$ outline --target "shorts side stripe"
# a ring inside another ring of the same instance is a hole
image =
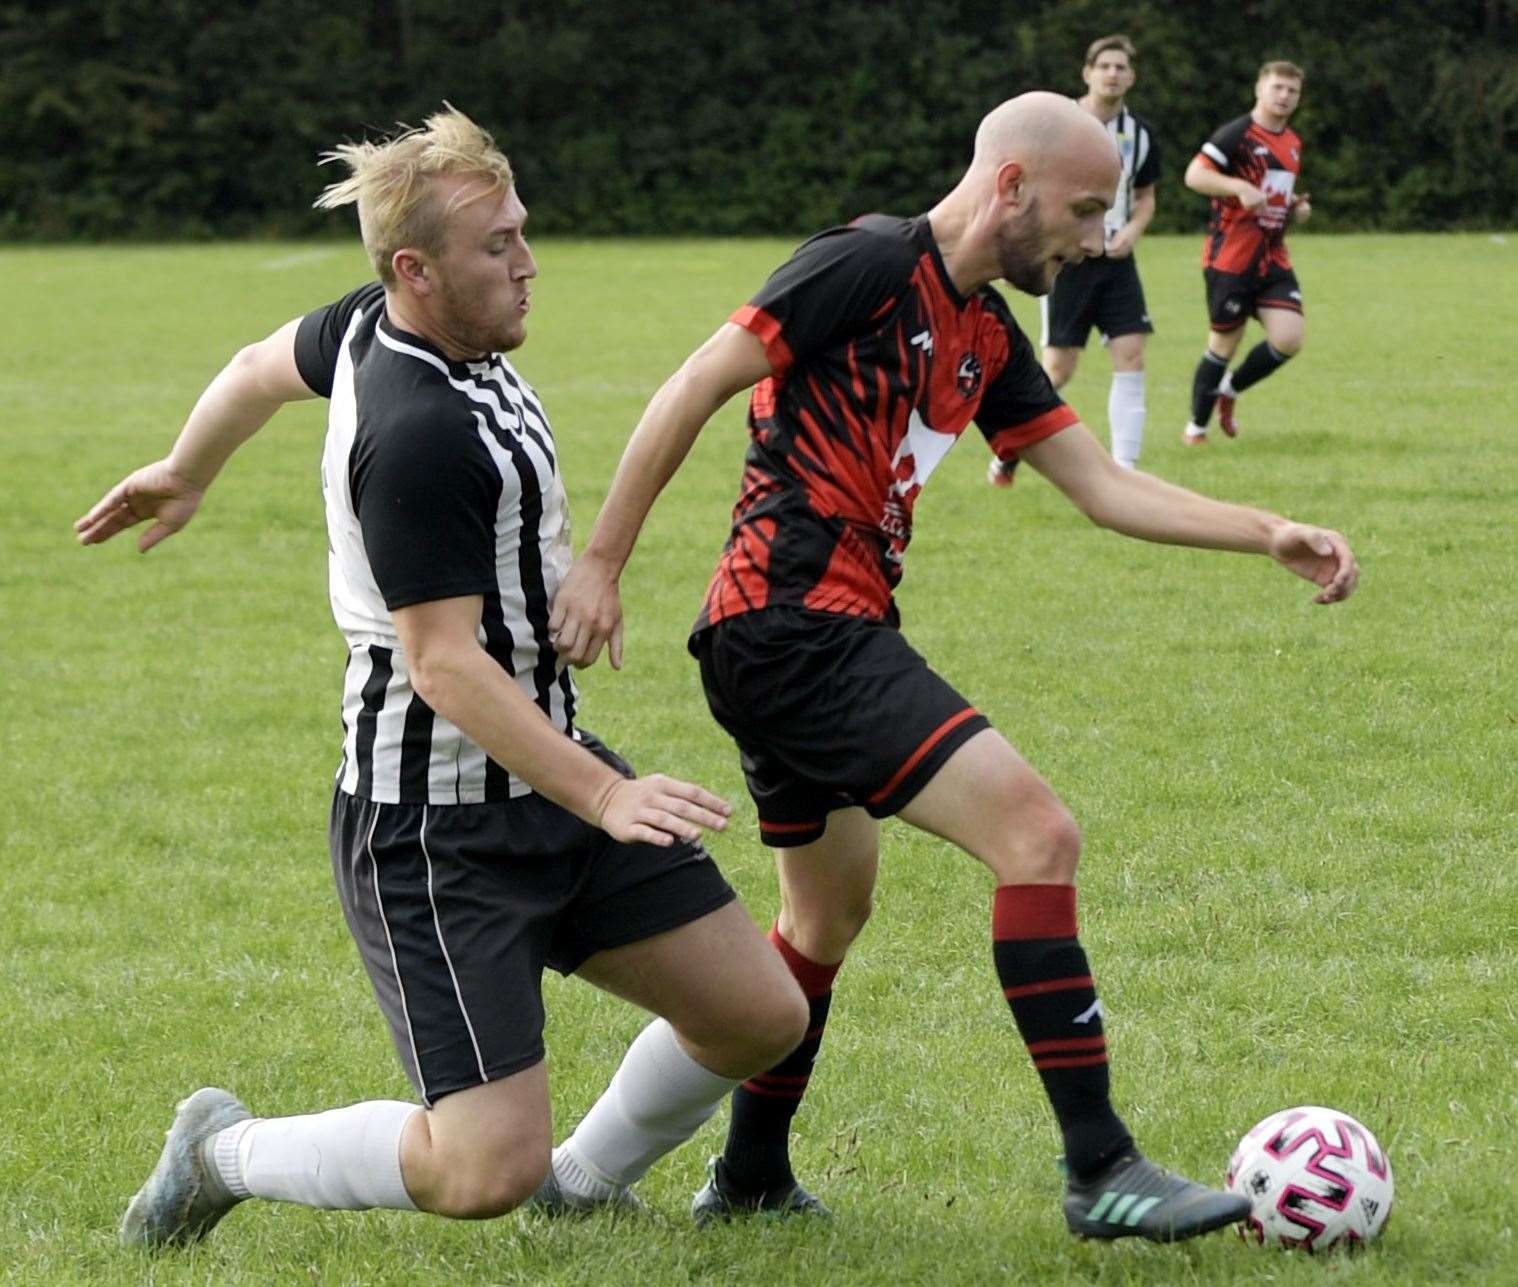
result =
[[[882,788],[870,797],[870,804],[879,804],[889,796],[928,753],[957,726],[978,715],[978,710],[968,706],[944,722],[925,739]]]
[[[430,1104],[430,1097],[427,1093],[425,1077],[421,1068],[404,985],[400,972],[380,889],[377,862],[373,856],[372,839],[378,821],[380,809],[377,802],[369,801],[370,806],[374,812],[365,840],[365,849],[371,865],[372,884],[380,921],[383,926],[407,1031],[417,1083],[422,1089],[423,1098]]]
[[[428,807],[424,805],[420,833],[420,843],[427,870],[427,890],[439,947],[448,970],[460,1012],[470,1039],[482,1083],[489,1080],[484,1065],[474,1026],[467,1010],[452,961],[445,942],[433,888],[433,867],[426,841],[426,830],[429,817]]]

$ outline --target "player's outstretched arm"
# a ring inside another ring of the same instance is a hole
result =
[[[606,646],[612,668],[620,668],[622,657],[622,617],[618,582],[653,502],[684,460],[702,427],[729,398],[772,373],[763,345],[751,332],[728,322],[686,360],[654,395],[630,438],[585,549],[571,569],[556,596],[549,623],[554,646],[566,661],[581,668],[593,664]]]
[[[480,646],[477,634],[482,608],[481,596],[464,596],[398,608],[392,614],[414,687],[425,702],[482,747],[489,756],[528,783],[534,790],[621,841],[672,845],[677,839],[696,840],[704,829],[719,831],[725,827],[731,806],[704,788],[659,774],[628,780],[551,724],[543,712]]]
[[[1358,566],[1346,540],[1336,531],[1297,523],[1266,511],[1214,500],[1141,472],[1119,468],[1084,426],[1077,423],[1022,451],[1022,457],[1054,483],[1094,523],[1126,535],[1150,541],[1269,555],[1283,566],[1320,587],[1314,602],[1328,604],[1347,598],[1357,586]]]
[[[143,553],[185,526],[195,513],[205,492],[233,451],[260,429],[284,403],[316,396],[299,374],[294,357],[295,319],[265,339],[242,349],[206,388],[192,410],[169,455],[131,473],[112,488],[73,526],[81,544],[98,544],[143,521],[154,519],[153,525],[139,537],[138,547]]]

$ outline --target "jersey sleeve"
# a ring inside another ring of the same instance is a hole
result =
[[[773,274],[752,300],[729,318],[752,333],[763,343],[774,374],[783,375],[794,363],[861,332],[872,318],[877,317],[904,289],[916,258],[905,230],[898,237],[892,233],[852,225],[831,229],[809,239]]]
[[[975,417],[977,425],[996,456],[1003,460],[1015,459],[1020,451],[1077,422],[1079,417],[1060,397],[1037,360],[1031,343],[1009,316],[1008,328],[1011,351],[1008,363],[988,388]]]
[[[306,315],[299,323],[295,339],[295,360],[301,377],[312,391],[322,397],[330,397],[338,354],[343,338],[354,315],[383,298],[383,286],[376,281],[356,289],[334,303]]]
[[[1200,148],[1200,154],[1206,157],[1219,172],[1232,175],[1234,168],[1234,158],[1250,123],[1250,117],[1246,114],[1220,127]]]
[[[455,415],[450,421],[425,420],[420,414],[391,424],[356,441],[350,467],[350,487],[370,566],[386,607],[392,611],[419,603],[497,590],[494,528],[502,487],[501,477],[474,424]]]
[[[1160,176],[1159,146],[1153,132],[1146,123],[1140,122],[1146,153],[1134,174],[1133,184],[1134,188],[1144,188],[1154,185]]]

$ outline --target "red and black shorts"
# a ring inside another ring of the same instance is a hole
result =
[[[831,810],[860,806],[877,819],[899,812],[927,783],[956,750],[990,723],[912,649],[894,625],[880,620],[785,607],[772,607],[728,618],[692,637],[690,648],[698,660],[711,713],[737,742],[748,787],[757,807],[762,842],[773,847],[796,847],[821,838]]]
[[[1289,268],[1273,268],[1262,274],[1233,274],[1206,267],[1204,274],[1210,329],[1223,332],[1235,330],[1263,309],[1278,308],[1302,313],[1303,309],[1300,287],[1293,270]]]
[[[445,1094],[512,1075],[539,1062],[544,1056],[541,978],[545,966],[568,975],[597,952],[633,943],[697,920],[733,900],[734,893],[700,844],[623,844],[536,793],[498,802],[451,805],[380,803],[336,790],[328,837],[340,901],[403,1065],[423,1102],[430,1106]],[[626,763],[582,729],[581,744],[628,777]]]

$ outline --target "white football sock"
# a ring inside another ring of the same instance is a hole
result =
[[[565,1142],[553,1151],[554,1174],[563,1190],[574,1197],[599,1201],[640,1179],[658,1158],[684,1142],[705,1122],[739,1081],[714,1074],[696,1061],[682,1047],[670,1023],[659,1018],[647,1026],[633,1042],[608,1087]]]
[[[1119,464],[1131,469],[1136,466],[1141,451],[1146,418],[1145,373],[1140,371],[1114,372],[1110,386],[1108,408],[1112,455]]]
[[[317,1114],[241,1122],[208,1138],[202,1146],[202,1158],[213,1167],[230,1192],[238,1198],[255,1197],[292,1202],[321,1209],[363,1210],[376,1207],[416,1211],[401,1175],[400,1142],[403,1128],[420,1106],[396,1101],[369,1101]]]
[[[1224,374],[1217,387],[1217,391],[1218,395],[1223,396],[1237,398],[1238,394],[1233,385],[1231,378],[1231,371]]]

